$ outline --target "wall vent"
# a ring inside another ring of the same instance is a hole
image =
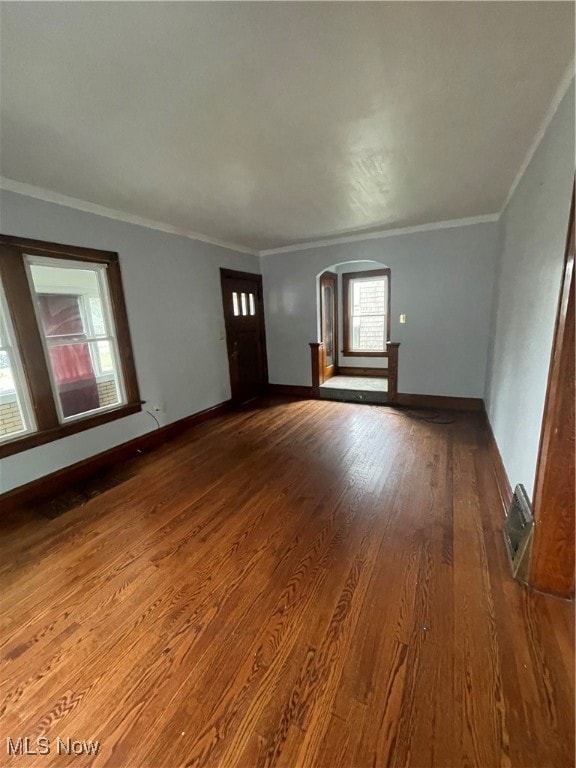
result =
[[[503,531],[512,568],[513,576],[520,581],[527,582],[529,563],[532,545],[534,523],[530,501],[523,485],[518,484],[515,489],[507,515]]]

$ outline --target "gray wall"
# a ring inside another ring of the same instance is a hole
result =
[[[255,272],[260,272],[258,258],[216,246],[126,223],[8,192],[1,191],[2,233],[68,244],[117,251],[119,255],[141,397],[149,403],[145,408],[162,401],[166,411],[157,415],[162,424],[170,423],[228,399],[230,394],[226,343],[218,338],[224,327],[219,270],[220,266]],[[142,412],[10,457],[0,461],[0,489],[5,491],[134,438],[155,428],[154,420],[146,413]]]
[[[263,256],[261,260],[264,288],[270,382],[278,384],[311,385],[309,342],[318,340],[316,276],[330,266],[349,261],[376,261],[391,267],[391,340],[401,343],[399,358],[399,392],[482,398],[488,346],[493,282],[499,237],[498,223],[483,223],[460,227],[441,229]],[[407,315],[406,325],[400,325],[398,321],[401,312]]]
[[[523,483],[531,496],[533,491],[536,463],[556,314],[560,288],[572,186],[574,177],[574,88],[572,84],[518,186],[502,218],[502,248],[497,270],[492,323],[493,342],[490,351],[485,398],[488,415],[511,484]]]

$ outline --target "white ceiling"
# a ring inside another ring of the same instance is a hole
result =
[[[574,4],[569,2],[237,3],[129,3],[2,2],[1,173],[5,177],[121,211],[258,250],[354,232],[411,226],[499,212],[574,54]]]

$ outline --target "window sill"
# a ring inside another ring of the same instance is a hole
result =
[[[6,442],[0,445],[0,459],[62,438],[83,431],[96,427],[138,412],[142,410],[142,404],[138,402],[123,405],[117,408],[111,409],[104,412],[85,417],[76,421],[61,424],[54,428],[30,433]]]
[[[359,351],[343,350],[341,354],[347,357],[387,357],[389,352],[385,351]]]

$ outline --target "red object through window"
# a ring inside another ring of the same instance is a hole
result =
[[[63,343],[49,346],[49,355],[55,382],[58,390],[64,416],[71,416],[98,408],[99,402],[97,383],[88,344],[75,341],[66,342],[66,337],[85,337],[79,297],[70,295],[42,294],[39,297],[43,330],[48,341],[57,339]]]

